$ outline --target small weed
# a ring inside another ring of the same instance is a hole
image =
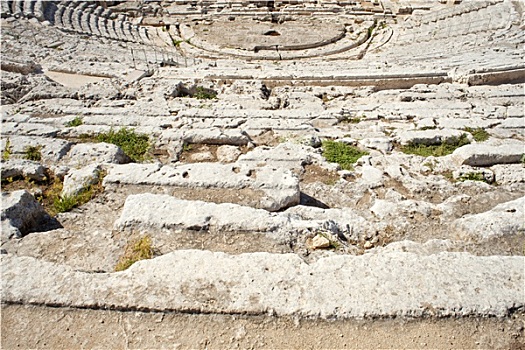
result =
[[[176,47],[180,47],[180,44],[185,41],[183,40],[177,40],[173,39],[172,41],[174,46]]]
[[[150,259],[154,256],[154,251],[152,245],[152,241],[150,236],[144,236],[131,242],[126,246],[124,255],[120,257],[119,261],[115,267],[115,271],[124,271],[136,262],[142,260],[146,259]]]
[[[199,100],[214,99],[217,97],[217,92],[213,91],[214,90],[204,88],[204,87],[199,86],[197,87],[196,88],[193,97],[199,99]]]
[[[444,171],[446,172],[442,172],[441,175],[445,177],[448,181],[452,182],[456,182],[456,181],[453,175],[452,171]]]
[[[184,143],[183,146],[182,150],[184,151],[182,152],[188,152],[192,150],[193,148],[193,146],[192,145],[188,143]]]
[[[2,161],[3,159],[5,161],[9,159],[12,153],[12,148],[11,143],[9,138],[7,138],[4,150],[2,152]]]
[[[438,145],[430,145],[416,144],[410,143],[407,145],[401,147],[401,151],[407,154],[413,154],[425,157],[433,156],[438,157],[447,155],[452,153],[456,149],[460,147],[470,143],[468,139],[466,134],[462,134],[459,138],[455,137],[448,140]]]
[[[430,172],[433,172],[435,168],[435,164],[431,162],[426,162],[422,165],[429,168]]]
[[[95,196],[103,191],[102,182],[103,179],[106,174],[104,171],[100,171],[98,176],[98,180],[96,184],[92,185],[85,186],[83,190],[76,195],[68,196],[60,196],[60,192],[62,191],[62,182],[57,181],[55,186],[47,196],[53,199],[51,212],[54,216],[58,213],[67,212],[88,202],[95,197]]]
[[[370,38],[372,36],[373,32],[377,25],[377,20],[374,20],[374,22],[372,26],[368,28],[368,37]]]
[[[420,128],[418,129],[420,130],[433,130],[437,128],[437,126],[424,126]]]
[[[29,160],[36,161],[40,161],[42,157],[41,150],[42,147],[40,146],[27,146],[26,149],[25,147],[24,158]]]
[[[336,250],[340,248],[341,247],[341,243],[339,241],[335,240],[327,234],[322,232],[318,232],[317,234],[327,239],[330,243],[328,249],[334,249]]]
[[[78,196],[69,196],[59,197],[61,196],[54,198],[53,204],[53,208],[56,213],[60,213],[67,212],[78,206],[79,206],[79,201],[77,197]]]
[[[482,128],[474,128],[466,127],[462,130],[469,132],[477,142],[482,142],[488,140],[489,136],[490,136],[488,132]]]
[[[366,117],[365,115],[352,117],[348,114],[345,114],[338,120],[343,123],[347,123],[356,124],[366,119]]]
[[[72,120],[66,123],[65,126],[70,127],[75,127],[79,126],[83,124],[83,121],[81,117],[77,116]]]
[[[465,181],[469,180],[472,181],[476,181],[487,182],[485,178],[482,173],[468,173],[463,175],[458,178],[458,181]]]
[[[368,152],[362,151],[357,148],[353,146],[347,145],[341,142],[329,141],[325,141],[322,143],[323,155],[329,162],[334,162],[339,164],[343,170],[353,170],[353,164],[361,157],[368,154]]]
[[[138,162],[145,160],[145,156],[150,146],[149,137],[144,134],[138,134],[132,129],[123,128],[116,132],[111,130],[107,133],[100,134],[96,139],[100,142],[105,142],[114,144],[120,147],[133,161]]]

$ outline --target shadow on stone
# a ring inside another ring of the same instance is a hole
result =
[[[322,202],[302,192],[300,194],[300,203],[301,205],[310,206],[316,207],[324,209],[329,209],[329,206]]]

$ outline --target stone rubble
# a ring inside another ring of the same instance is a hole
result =
[[[412,2],[389,0],[345,2],[271,2],[273,7],[198,1],[123,2],[47,1],[2,1],[1,127],[2,175],[2,302],[78,308],[330,318],[451,317],[509,317],[524,310],[525,125],[524,6],[509,0]],[[149,235],[155,254],[152,260],[138,262],[122,273],[113,270],[131,240]],[[133,162],[129,139],[117,144],[98,142],[100,134],[125,128],[149,138],[142,162]],[[75,197],[87,187],[97,185],[95,197],[67,212],[58,213],[53,201]],[[336,141],[366,154],[341,167],[348,154],[326,155],[325,141]],[[432,154],[432,147],[455,144],[459,139],[465,144],[443,155]],[[407,146],[424,151],[421,155],[408,153]]]

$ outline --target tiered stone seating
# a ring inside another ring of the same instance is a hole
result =
[[[53,2],[40,0],[34,1],[1,1],[1,13],[3,18],[10,16],[32,18],[34,17],[41,21],[46,20],[63,30],[78,33],[105,37],[109,39],[117,40],[121,41],[151,44],[153,38],[147,33],[149,28],[134,29],[131,23],[127,21],[126,16],[121,14],[117,20],[112,19],[112,11],[99,6],[95,3],[87,1],[69,1]]]

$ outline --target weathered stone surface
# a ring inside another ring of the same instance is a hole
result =
[[[255,165],[266,165],[276,167],[281,167],[298,170],[303,166],[312,162],[315,157],[314,149],[308,146],[288,142],[277,145],[276,147],[257,147],[252,151],[240,156],[237,163]]]
[[[129,157],[117,146],[109,143],[81,143],[72,147],[66,159],[64,160],[68,165],[78,167],[83,167],[91,163],[118,163],[116,164],[126,163],[130,161]]]
[[[393,147],[392,139],[388,138],[366,138],[359,141],[359,145],[363,147],[374,149],[381,151],[386,153],[392,151]]]
[[[492,209],[486,212],[478,214],[468,215],[455,221],[455,226],[459,231],[469,236],[477,237],[486,239],[495,236],[500,236],[521,234],[525,234],[525,196],[515,200],[497,205]]]
[[[54,137],[58,134],[59,130],[56,128],[49,125],[44,124],[30,123],[3,123],[2,128],[2,133],[6,135],[16,135],[33,136],[50,137]]]
[[[65,140],[59,139],[34,136],[10,136],[7,138],[2,138],[2,149],[5,150],[8,140],[11,151],[13,157],[24,157],[28,147],[35,147],[39,149],[43,161],[49,163],[53,164],[61,160],[71,148],[71,143]]]
[[[1,176],[2,180],[9,178],[22,177],[37,181],[42,181],[47,178],[46,173],[46,168],[39,163],[34,161],[18,159],[10,159],[2,163],[2,167]]]
[[[182,200],[166,195],[156,195],[147,193],[129,196],[126,200],[121,216],[115,223],[115,228],[120,230],[129,228],[134,229],[184,229],[221,232],[269,232],[290,228],[289,218],[283,214],[271,213],[265,210],[252,208],[229,203],[218,204],[199,201],[192,201]]]
[[[411,316],[504,316],[512,309],[523,307],[524,258],[515,256],[475,256],[465,253],[443,253],[423,256],[411,253],[392,252],[383,254],[366,254],[362,256],[332,256],[307,264],[294,254],[280,254],[258,253],[231,255],[206,251],[182,250],[153,259],[138,262],[125,272],[97,274],[79,272],[65,266],[41,261],[28,257],[5,256],[2,260],[2,279],[3,301],[77,307],[187,311],[211,313],[235,313],[288,315],[330,318]]]
[[[456,162],[460,164],[474,166],[491,166],[497,164],[519,163],[524,155],[525,151],[525,143],[510,143],[505,145],[472,144],[461,147],[455,150],[452,155]]]
[[[422,130],[406,131],[398,133],[398,140],[403,146],[410,143],[414,144],[434,145],[453,140],[460,138],[465,132],[459,130],[451,129],[432,129],[428,130]]]
[[[4,71],[18,73],[25,75],[32,73],[36,73],[41,72],[42,68],[40,65],[32,61],[25,60],[19,61],[9,60],[3,59],[1,63],[1,70]]]
[[[241,154],[241,151],[237,148],[239,147],[229,145],[225,145],[217,148],[217,157],[218,161],[224,163],[228,163],[235,162]]]
[[[494,174],[496,180],[498,184],[504,185],[519,184],[525,183],[525,169],[522,164],[501,164],[490,167]]]
[[[330,245],[330,240],[325,237],[321,235],[317,235],[313,237],[312,241],[312,245],[311,245],[313,249],[319,249],[328,248]]]
[[[203,151],[205,152],[200,152],[192,154],[191,155],[190,157],[192,161],[199,162],[209,162],[214,160],[215,158],[211,152],[209,151]]]
[[[342,236],[346,240],[354,243],[360,241],[376,232],[376,225],[358,214],[354,211],[348,208],[334,208],[324,209],[308,206],[295,206],[286,210],[285,213],[302,219],[302,224],[305,228],[322,229],[330,232],[338,236]],[[301,223],[294,223],[295,227],[300,227]]]
[[[120,230],[141,230],[153,232],[157,230],[174,230],[185,229],[201,231],[226,232],[261,232],[283,234],[293,232],[322,230],[356,243],[374,234],[375,226],[351,211],[346,209],[325,209],[303,206],[295,206],[283,212],[274,213],[264,210],[228,203],[219,204],[200,201],[183,200],[167,195],[160,195],[145,193],[127,197],[121,216],[115,223],[114,228]]]
[[[489,183],[493,183],[495,178],[494,173],[490,169],[480,168],[475,168],[468,166],[464,165],[453,171],[452,175],[454,179],[463,181],[470,180],[479,181],[483,181]]]
[[[276,211],[299,203],[299,192],[298,179],[288,169],[267,167],[250,167],[235,163],[230,164],[210,163],[195,163],[176,166],[170,166],[158,164],[132,164],[109,167],[108,173],[103,182],[104,186],[115,184],[144,185],[159,185],[193,189],[197,188],[236,189],[250,188],[256,191],[263,191],[261,195],[251,203],[251,206],[272,211]]]
[[[91,164],[87,166],[80,169],[76,169],[70,170],[64,178],[63,187],[61,194],[62,197],[78,195],[81,191],[85,189],[89,186],[98,183],[99,179],[99,175],[101,171],[100,165],[95,164]]]
[[[25,190],[21,190],[8,193],[2,191],[2,210],[1,214],[2,226],[2,240],[7,239],[14,235],[19,238],[29,233],[37,231],[43,223],[49,219],[49,215],[45,211],[41,205],[30,193]]]

